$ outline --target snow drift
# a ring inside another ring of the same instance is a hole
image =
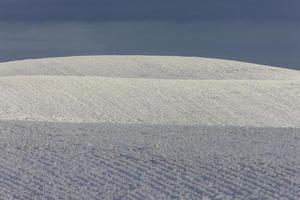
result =
[[[62,121],[67,122],[101,122],[159,124],[188,125],[261,126],[276,127],[300,127],[300,121],[300,80],[300,75],[298,71],[230,61],[199,58],[129,56],[95,56],[93,57],[76,57],[33,60],[4,63],[0,65],[0,93],[1,119],[14,120]]]
[[[300,199],[299,187],[300,183],[300,72],[298,71],[240,62],[202,58],[143,56],[82,56],[74,57],[28,60],[4,63],[0,63],[0,198],[7,199],[206,199]]]
[[[256,126],[279,127],[300,127],[300,81],[242,81],[184,80],[132,79],[81,77],[58,77],[54,76],[44,77],[38,76],[36,77],[4,77],[0,79],[0,104],[1,108],[0,118],[7,120],[13,119],[25,120],[76,122],[102,122],[156,124],[191,125]]]

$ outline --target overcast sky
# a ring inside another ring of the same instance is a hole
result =
[[[300,0],[295,0],[0,0],[0,61],[30,58],[75,55],[98,54],[137,54],[198,56],[231,59],[300,69]]]
[[[79,20],[83,21],[112,20],[176,20],[186,21],[223,19],[252,19],[263,20],[267,19],[286,20],[300,20],[300,0],[0,0],[0,17],[4,20],[18,20],[41,21],[55,20],[59,21],[64,20]]]

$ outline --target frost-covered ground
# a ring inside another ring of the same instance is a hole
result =
[[[57,123],[1,121],[0,152],[0,191],[2,199],[77,199],[227,199],[296,199],[300,197],[300,143],[299,128],[249,128],[229,127],[134,125]]]
[[[300,199],[300,72],[297,71],[239,62],[200,58],[129,56],[90,56],[20,61],[0,64],[0,199],[176,199]]]

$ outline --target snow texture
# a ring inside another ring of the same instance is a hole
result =
[[[96,76],[122,78],[136,78],[159,79],[178,79],[225,80],[283,80],[300,79],[300,71],[268,66],[225,60],[193,57],[157,56],[78,56],[76,57],[68,57],[56,58],[38,59],[0,63],[0,76],[36,75],[79,76]]]
[[[83,56],[75,57],[29,60],[4,63],[0,63],[0,199],[178,199],[300,199],[300,72],[291,70],[240,62],[201,58],[138,56]]]

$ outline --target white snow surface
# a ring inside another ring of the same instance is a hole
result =
[[[75,57],[68,57],[54,58],[38,59],[0,63],[0,76],[13,76],[24,75],[28,76],[37,75],[43,76],[47,75],[66,76],[96,76],[122,78],[134,78],[157,79],[180,79],[221,80],[287,80],[300,80],[300,72],[293,70],[255,64],[233,61],[217,59],[190,57],[162,56],[79,56]]]
[[[73,57],[29,60],[0,63],[0,199],[193,199],[300,199],[300,71],[247,63],[217,59],[159,56],[79,56]]]

